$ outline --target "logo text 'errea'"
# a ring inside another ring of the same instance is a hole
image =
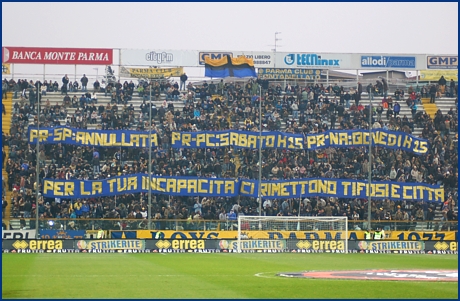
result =
[[[162,53],[153,52],[153,51],[146,54],[146,60],[149,61],[153,61],[158,63],[156,64],[161,64],[165,62],[169,63],[173,61],[173,55],[172,53],[160,52]]]

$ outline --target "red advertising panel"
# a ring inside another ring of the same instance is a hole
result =
[[[113,62],[113,50],[111,49],[72,48],[47,48],[25,47],[2,47],[2,62],[5,63],[28,64],[49,64],[72,65],[111,65]]]

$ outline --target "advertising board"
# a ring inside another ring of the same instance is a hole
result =
[[[238,51],[221,51],[223,52],[215,51],[200,51],[198,57],[198,63],[201,67],[205,65],[205,58],[208,57],[212,59],[220,59],[226,55],[235,58],[242,56],[244,56],[250,59],[253,59],[254,63],[254,67],[259,68],[269,68],[274,66],[274,54],[271,52],[256,52],[250,51],[246,52]]]
[[[198,66],[198,51],[190,50],[172,50],[150,49],[120,49],[120,63],[124,66],[148,66],[171,67]]]
[[[51,48],[29,47],[2,47],[2,63],[29,64],[47,64],[70,65],[109,65],[113,64],[113,49],[80,48]]]
[[[115,240],[17,240],[7,239],[2,241],[2,253],[9,253],[187,253],[238,253],[238,241],[234,239],[228,240],[182,239],[144,240],[123,239]],[[272,240],[241,239],[241,253],[345,253],[348,246],[348,253],[369,253],[378,254],[382,253],[403,254],[458,254],[458,241],[426,241],[362,240],[349,241],[341,240],[304,240],[294,239]]]
[[[458,254],[458,242],[456,241],[441,241],[433,242],[435,241],[430,241],[425,243],[425,249],[427,253],[432,254]]]
[[[445,79],[447,80],[445,81],[450,81],[451,79],[455,81],[458,81],[458,69],[456,70],[435,70],[431,69],[433,70],[421,70],[420,73],[420,80],[425,81],[438,81],[443,75]]]
[[[361,56],[361,68],[368,68],[377,69],[381,68],[386,69],[416,69],[416,56],[374,56],[376,55],[371,56],[367,56]]]
[[[201,239],[174,239],[170,240],[152,240],[146,241],[146,248],[149,249],[160,252],[166,251],[167,252],[186,251],[190,251],[192,252],[197,251],[210,250],[214,250],[218,249],[218,243],[217,241]]]
[[[286,240],[240,240],[241,251],[256,250],[276,250],[283,251],[287,249],[287,245]],[[236,240],[227,241],[222,239],[219,243],[219,247],[224,250],[238,250],[238,241]]]
[[[46,252],[50,252],[58,250],[69,249],[74,249],[74,241],[70,240],[42,240],[20,239],[5,239],[2,243],[2,248],[9,250],[12,252],[24,253],[25,252],[39,252],[41,251]]]
[[[431,56],[427,56],[427,69],[458,69],[458,56],[437,56],[433,55]]]
[[[412,251],[425,251],[425,245],[424,241],[368,241],[359,241],[356,245],[355,249],[361,250],[365,252],[372,251],[374,252],[379,251],[389,251],[395,253],[399,252]]]
[[[321,78],[321,70],[313,69],[292,69],[270,68],[258,68],[258,78],[263,79],[301,79],[312,80]]]
[[[345,66],[350,66],[352,59],[352,54],[328,53],[297,53],[277,52],[275,59],[275,68],[299,68],[322,69],[344,69]]]
[[[208,57],[214,60],[221,59],[227,55],[228,55],[231,57],[233,57],[233,53],[229,51],[225,51],[221,52],[217,51],[200,51],[198,54],[198,61],[199,65],[204,66],[205,64],[205,58]]]
[[[121,239],[118,240],[114,239],[105,239],[103,240],[80,240],[76,241],[76,248],[83,250],[141,250],[145,250],[145,240]]]
[[[341,240],[346,239],[345,235],[345,231],[290,231],[280,230],[278,231],[242,231],[242,237],[249,239],[269,239],[267,240],[280,239],[317,240]],[[442,232],[428,231],[386,231],[385,237],[387,240],[402,241],[443,241],[441,240],[457,241],[457,231]],[[174,240],[178,239],[213,240],[235,240],[238,236],[238,231],[185,231],[163,230],[164,238]],[[157,232],[156,230],[139,230],[135,231],[111,231],[112,238],[128,237],[134,239],[154,239]],[[365,231],[348,231],[348,240],[363,240]]]
[[[130,68],[120,67],[120,76],[135,78],[164,79],[162,78],[176,77],[180,77],[184,72],[183,67],[171,68]]]
[[[36,230],[2,230],[2,239],[35,239],[36,234]]]
[[[345,240],[292,240],[294,241],[289,241],[288,245],[290,248],[290,250],[307,250],[311,251],[338,252],[345,252]]]

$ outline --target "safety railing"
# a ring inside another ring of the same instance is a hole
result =
[[[133,230],[149,230],[148,219],[89,219],[85,218],[69,219],[54,219],[38,219],[39,229],[54,230],[96,230],[100,227],[104,230],[122,230],[126,231]],[[214,220],[192,219],[152,219],[150,230],[196,231],[235,231],[239,228],[237,220]],[[412,221],[378,220],[371,220],[371,229],[380,228],[386,231],[414,231],[418,230],[425,231],[453,231],[458,229],[458,221],[445,221],[441,220],[425,221],[416,220]],[[360,230],[364,230],[368,228],[368,222],[361,220],[348,220],[348,231]],[[36,219],[25,219],[23,218],[19,220],[20,229],[36,229]],[[331,226],[329,229],[328,226],[315,227],[314,223],[308,222],[300,231],[307,231],[336,230]],[[296,225],[288,225],[285,229],[281,227],[279,229],[264,227],[263,230],[294,231],[298,229]],[[246,230],[260,230],[258,229],[245,229]]]

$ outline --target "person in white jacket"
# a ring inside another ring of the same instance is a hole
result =
[[[297,102],[293,102],[293,104],[291,106],[292,111],[293,115],[294,120],[295,119],[298,119],[299,112],[298,110],[298,106]]]
[[[97,99],[97,94],[98,93],[94,92],[93,93],[91,96],[91,100],[92,102],[97,104],[98,98]]]

